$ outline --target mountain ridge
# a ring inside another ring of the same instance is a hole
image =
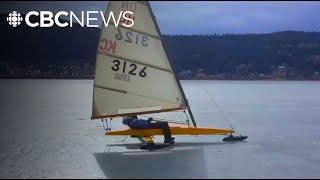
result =
[[[168,48],[168,55],[172,60],[174,65],[179,72],[187,70],[195,71],[202,69],[209,74],[227,73],[232,74],[268,73],[272,72],[274,67],[282,65],[292,68],[297,73],[308,76],[316,72],[320,72],[320,32],[314,32],[292,31],[289,30],[264,34],[225,34],[219,35],[215,34],[211,35],[163,35],[164,41]],[[22,67],[28,65],[36,64],[42,67],[54,64],[59,65],[88,63],[94,65],[95,63],[96,51],[100,34],[100,28],[83,28],[78,24],[74,24],[73,28],[68,27],[62,28],[56,26],[49,28],[31,28],[23,24],[15,28],[11,27],[6,20],[6,15],[0,13],[0,19],[1,25],[0,32],[2,41],[1,45],[0,63],[6,63],[10,66],[17,66]]]

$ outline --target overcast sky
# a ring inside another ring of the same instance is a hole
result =
[[[165,2],[161,1],[151,1],[151,6],[156,16],[162,33],[167,34],[195,34],[226,33],[268,33],[278,31],[292,30],[307,31],[320,31],[320,2],[312,1],[308,2],[306,1],[296,2],[262,1],[254,2],[244,1],[240,2],[224,1],[170,1]],[[30,1],[14,2],[0,2],[0,11],[6,13],[13,10],[23,13],[32,10],[50,10],[54,12],[63,10],[70,11],[78,11],[82,10],[87,11],[91,10],[100,11],[104,11],[107,5],[107,1],[70,1],[34,2]]]

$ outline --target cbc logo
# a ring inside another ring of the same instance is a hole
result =
[[[8,15],[7,20],[10,25],[14,27],[16,27],[21,24],[21,23],[23,19],[21,16],[21,14],[15,11],[14,11]]]
[[[134,23],[134,17],[132,17],[133,13],[132,11],[120,11],[117,21],[113,12],[111,11],[107,19],[102,11],[86,11],[86,18],[84,18],[85,11],[81,11],[81,18],[77,17],[75,13],[71,11],[69,12],[64,11],[60,11],[54,14],[50,11],[31,11],[25,14],[24,18],[16,11],[12,11],[7,17],[7,21],[11,26],[16,27],[21,24],[24,19],[26,25],[30,27],[51,27],[55,25],[59,27],[68,27],[66,26],[73,27],[73,21],[77,21],[81,27],[99,27],[99,24],[89,23],[93,21],[97,22],[98,18],[91,16],[95,14],[101,17],[103,20],[105,27],[108,27],[110,19],[113,19],[115,27],[118,27],[119,22],[126,27],[131,27]],[[60,19],[61,16],[69,17],[69,22],[61,23]],[[39,17],[38,21],[31,22],[30,20],[31,16]],[[130,13],[129,17],[125,16]],[[84,24],[86,20],[86,25]]]

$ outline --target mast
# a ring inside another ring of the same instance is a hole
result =
[[[192,112],[187,99],[181,85],[179,79],[178,81],[177,76],[175,68],[170,58],[169,59],[167,48],[164,42],[163,41],[162,35],[160,31],[159,27],[152,10],[150,5],[149,1],[145,1],[148,3],[146,3],[149,10],[151,16],[153,20],[156,27],[156,29],[160,37],[160,40],[164,48],[164,50],[166,54],[168,60],[173,71],[175,78],[176,81],[181,92],[183,97],[186,104],[187,109],[191,119],[194,127],[197,127],[197,125]]]

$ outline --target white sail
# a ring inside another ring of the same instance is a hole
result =
[[[177,81],[174,73],[161,40],[161,36],[158,29],[152,13],[148,3],[144,1],[109,1],[106,14],[108,15],[111,10],[116,16],[121,11],[129,10],[134,12],[134,25],[130,27],[110,25],[102,28],[97,54],[93,94],[92,119],[121,116],[132,114],[140,114],[169,111],[186,109],[186,102],[180,85]]]

